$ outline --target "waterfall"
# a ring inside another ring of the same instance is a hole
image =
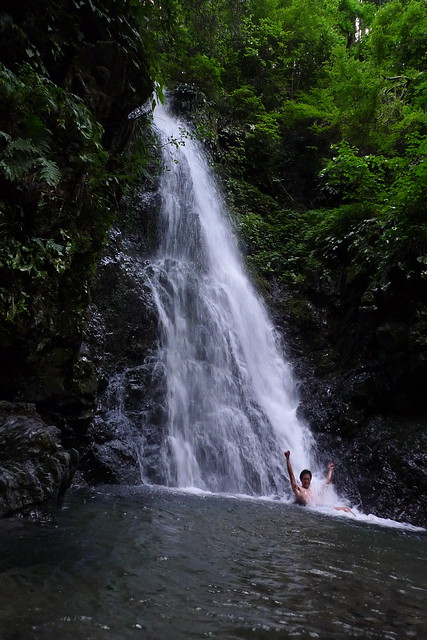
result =
[[[298,399],[290,365],[285,358],[280,339],[261,299],[251,283],[245,268],[227,209],[201,146],[188,131],[184,123],[169,115],[164,107],[158,105],[154,112],[154,123],[160,137],[163,156],[163,171],[161,179],[160,245],[147,270],[147,276],[158,311],[161,331],[158,358],[165,373],[167,389],[165,410],[167,421],[160,459],[166,483],[174,487],[193,487],[208,491],[260,495],[288,492],[289,487],[283,451],[290,448],[295,472],[312,464],[312,435],[296,416]]]

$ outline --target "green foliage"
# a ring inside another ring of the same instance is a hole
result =
[[[220,64],[215,58],[209,57],[203,54],[197,54],[189,58],[185,75],[185,80],[190,83],[195,85],[208,95],[212,97],[216,96],[219,92],[221,87],[221,77],[223,70]]]
[[[1,221],[0,232],[0,265],[4,284],[0,298],[1,311],[4,318],[11,321],[28,310],[31,300],[28,290],[30,283],[48,281],[53,272],[60,274],[70,268],[74,252],[81,246],[81,238],[88,232],[82,227],[77,232],[73,219],[66,221],[61,214],[67,200],[72,197],[76,208],[84,197],[91,199],[93,208],[107,206],[107,190],[109,182],[106,172],[107,155],[101,142],[102,130],[80,99],[54,84],[26,63],[16,74],[0,64],[0,93],[4,110],[13,116],[1,122],[4,130],[0,132],[0,182],[2,189],[0,200]]]
[[[395,261],[408,267],[417,251],[422,258],[425,229],[427,112],[425,68],[427,47],[425,0],[390,0],[386,2],[350,0],[324,0],[308,3],[304,0],[214,0],[173,2],[176,40],[169,48],[165,41],[162,49],[171,82],[190,81],[203,91],[218,123],[219,160],[239,226],[247,244],[250,262],[265,277],[278,276],[290,283],[309,277],[314,271],[345,261],[355,264],[353,270],[370,275],[376,287]]]
[[[78,162],[83,169],[95,163],[100,169],[107,157],[101,142],[102,130],[92,117],[81,101],[36,72],[29,65],[24,65],[18,74],[14,74],[0,63],[0,86],[3,96],[3,105],[9,112],[14,114],[14,119],[8,121],[9,132],[0,132],[0,168],[7,179],[22,183],[30,181],[39,181],[50,187],[57,187],[61,178],[61,171],[55,156],[58,140],[66,138],[79,146],[79,155],[60,159],[63,164],[71,160],[74,164]]]
[[[393,75],[406,74],[412,69],[424,69],[427,61],[427,7],[424,0],[392,0],[382,5],[376,14],[371,26],[371,31],[367,44],[371,53],[373,63],[388,73]]]
[[[313,218],[316,214],[308,211],[308,218],[291,210],[283,208],[272,198],[245,181],[232,179],[227,182],[231,208],[235,213],[240,233],[245,242],[248,254],[248,262],[254,268],[256,273],[260,274],[267,279],[274,275],[279,276],[289,284],[297,282],[304,275],[304,264],[314,268],[314,264],[307,253],[306,234],[311,227]]]
[[[348,287],[357,279],[364,284],[359,302],[362,307],[374,309],[379,302],[389,296],[396,280],[406,283],[401,290],[409,290],[412,285],[416,289],[420,286],[425,287],[427,273],[425,269],[427,248],[427,225],[418,226],[401,217],[395,210],[367,208],[362,205],[346,205],[328,213],[322,228],[317,228],[315,234],[308,238],[308,245],[326,275],[338,269],[345,270]]]
[[[258,114],[266,112],[261,97],[256,95],[253,87],[245,85],[236,89],[229,94],[228,102],[233,112],[234,118],[249,122],[253,122],[256,118]]]
[[[39,238],[28,238],[24,243],[11,237],[4,226],[0,231],[0,269],[3,273],[5,282],[9,281],[12,285],[16,283],[17,279],[15,274],[26,275],[33,281],[43,282],[51,276],[53,272],[60,274],[70,267],[73,253],[73,248],[69,237],[63,232],[62,245],[51,239]],[[24,288],[19,290],[13,286],[0,288],[0,304],[6,320],[12,323],[19,315],[30,313],[31,303],[30,294]]]
[[[310,127],[315,131],[331,126],[331,116],[330,111],[324,109],[324,105],[300,101],[299,102],[288,100],[284,104],[280,112],[280,116],[283,123],[288,128],[299,126],[302,122],[306,127]]]
[[[343,138],[347,139],[350,143],[367,150],[371,147],[371,128],[376,119],[376,115],[380,101],[380,93],[384,83],[383,78],[377,74],[372,74],[368,63],[364,60],[354,57],[353,52],[342,45],[337,45],[332,51],[328,64],[324,66],[324,74],[320,83],[303,98],[310,103],[322,107],[325,111],[330,113],[330,119],[340,130]]]
[[[384,199],[385,177],[388,161],[383,156],[371,155],[361,156],[357,148],[351,146],[344,140],[338,145],[333,145],[332,150],[336,153],[320,173],[321,183],[321,189],[329,195],[341,200],[354,201],[376,201]]]
[[[25,245],[16,240],[11,241],[7,246],[1,245],[0,262],[0,268],[7,268],[30,273],[36,278],[41,279],[47,276],[49,266],[59,273],[63,272],[69,265],[72,252],[72,246],[69,241],[65,244],[59,244],[51,239],[35,238],[31,238]]]
[[[13,61],[0,67],[0,108],[11,117],[0,121],[0,179],[5,195],[0,201],[3,216],[0,259],[7,277],[0,298],[7,315],[17,317],[28,305],[28,299],[16,293],[23,278],[44,279],[52,272],[66,274],[76,253],[101,240],[111,206],[109,192],[127,181],[133,183],[138,172],[147,173],[150,142],[145,119],[140,143],[133,145],[118,163],[110,164],[102,142],[103,132],[81,100],[57,85],[69,53],[89,38],[117,41],[128,59],[134,83],[143,72],[159,82],[159,96],[166,81],[171,86],[191,83],[205,110],[206,137],[217,142],[216,154],[252,264],[263,276],[284,278],[288,284],[298,283],[320,269],[347,262],[372,279],[372,292],[383,285],[394,262],[411,273],[425,272],[425,235],[427,100],[425,69],[427,8],[424,0],[390,0],[384,3],[354,0],[205,0],[171,0],[162,3],[149,0],[67,0],[63,4],[48,0],[43,4],[43,16],[28,12],[33,34],[30,39],[21,25],[11,25],[2,17],[0,30],[23,48],[29,65],[19,66]],[[61,211],[71,202],[75,210],[76,229],[65,225]],[[80,215],[83,201],[90,215]]]
[[[52,187],[56,187],[61,179],[61,174],[56,163],[45,157],[48,152],[48,145],[44,143],[37,145],[33,144],[29,139],[19,138],[14,139],[5,132],[0,131],[0,138],[6,143],[4,148],[0,153],[0,170],[8,180],[15,181],[22,180],[32,172],[35,179]]]
[[[395,179],[391,187],[395,203],[399,210],[405,214],[413,222],[418,222],[426,226],[426,219],[425,214],[427,198],[427,138],[415,134],[408,136],[406,142],[407,144],[404,156],[396,160],[396,166]]]

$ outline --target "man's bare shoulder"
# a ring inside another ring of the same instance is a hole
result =
[[[294,491],[296,498],[297,503],[299,504],[306,505],[310,500],[311,496],[311,492],[308,490],[301,487],[297,485],[295,485]]]

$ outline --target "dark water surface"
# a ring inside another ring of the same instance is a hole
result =
[[[222,639],[319,638],[327,640],[348,638],[427,639],[427,533],[389,528],[339,517],[334,517],[279,502],[186,494],[152,488],[108,489],[99,492],[80,490],[70,493],[55,523],[42,524],[15,520],[0,521],[0,640],[101,640],[218,638]]]

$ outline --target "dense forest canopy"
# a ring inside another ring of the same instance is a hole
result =
[[[87,2],[46,3],[43,16],[18,17],[15,24],[6,10],[2,15],[3,40],[1,73],[3,113],[9,115],[1,133],[0,168],[4,185],[2,211],[6,217],[4,231],[19,243],[12,258],[3,252],[2,263],[12,273],[18,268],[37,271],[39,263],[49,262],[56,268],[66,268],[72,252],[59,228],[51,239],[28,235],[23,246],[17,230],[23,210],[17,197],[11,211],[6,200],[12,191],[38,190],[37,207],[40,212],[66,183],[67,165],[79,163],[83,172],[87,167],[97,183],[108,183],[112,176],[101,177],[105,160],[101,146],[102,134],[77,100],[63,87],[65,62],[69,52],[93,32],[103,23],[109,34],[131,53],[136,70],[147,67],[153,80],[162,86],[185,85],[203,95],[215,117],[215,130],[224,162],[233,181],[237,199],[250,186],[274,198],[278,206],[300,211],[300,215],[280,220],[280,225],[298,226],[302,253],[306,256],[306,245],[336,234],[342,236],[344,226],[366,222],[368,235],[377,236],[375,252],[381,261],[409,260],[408,273],[412,270],[413,253],[421,265],[425,263],[426,137],[426,3],[422,0],[391,0],[387,2],[276,0],[171,0],[167,2],[132,0],[112,3],[95,1]],[[263,247],[268,226],[279,222],[256,211],[247,211],[242,220],[242,228],[254,243],[254,260],[263,271],[284,269],[287,255],[294,262],[298,255],[293,228],[280,234],[279,242]],[[53,141],[63,128],[85,152],[59,156]],[[27,308],[24,299],[12,299],[6,286],[1,295],[6,316],[11,319]],[[356,233],[351,242],[353,252],[359,253]],[[76,19],[67,21],[67,8]],[[300,235],[302,221],[307,234]]]

